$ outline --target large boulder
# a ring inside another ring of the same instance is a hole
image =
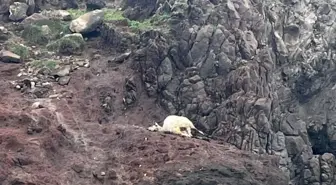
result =
[[[9,11],[10,13],[9,18],[9,19],[13,21],[20,21],[27,17],[27,11],[29,6],[25,3],[18,2],[14,2],[11,6],[10,4]]]
[[[101,24],[102,24],[104,17],[104,12],[101,10],[94,10],[83,15],[74,20],[70,23],[70,27],[69,27],[72,32],[79,33],[88,33],[93,31]]]

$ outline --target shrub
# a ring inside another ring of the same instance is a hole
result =
[[[57,65],[57,61],[53,60],[45,60],[47,61],[39,60],[33,60],[35,61],[31,62],[31,66],[35,68],[45,68],[43,67],[47,68],[51,70],[55,69]]]
[[[49,50],[56,51],[60,53],[69,55],[70,54],[78,54],[82,52],[83,51],[85,42],[81,34],[77,33],[73,34],[68,34],[63,37],[62,38],[47,45],[47,49]]]

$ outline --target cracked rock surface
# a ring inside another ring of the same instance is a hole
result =
[[[199,0],[191,1],[176,0],[167,2],[171,6],[170,30],[169,34],[154,31],[142,35],[140,40],[148,40],[136,53],[134,59],[139,65],[148,95],[160,97],[161,105],[172,114],[179,114],[190,117],[197,125],[209,134],[220,137],[241,149],[261,154],[265,153],[281,156],[281,168],[291,179],[291,184],[333,184],[335,180],[335,123],[334,119],[335,63],[334,41],[335,35],[335,2],[331,0],[321,1],[248,1],[235,0],[211,1]]]

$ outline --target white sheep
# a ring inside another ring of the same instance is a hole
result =
[[[172,115],[168,115],[163,122],[163,126],[161,127],[158,123],[154,122],[156,123],[152,126],[148,127],[148,130],[153,131],[166,132],[183,136],[188,137],[192,137],[191,130],[192,129],[193,129],[204,135],[205,135],[202,131],[198,130],[188,118],[182,116]]]

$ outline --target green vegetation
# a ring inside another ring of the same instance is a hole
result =
[[[46,60],[48,61],[40,60],[35,60],[31,62],[31,66],[35,68],[47,68],[51,70],[55,69],[57,65],[57,61],[53,60]]]
[[[153,26],[150,20],[146,20],[142,22],[130,20],[129,19],[128,24],[129,26],[132,31],[140,31],[149,30],[153,28]]]
[[[70,33],[70,31],[68,27],[68,24],[66,24],[60,21],[52,20],[41,20],[27,26],[23,31],[22,33],[22,37],[28,42],[32,44],[45,45],[49,43],[50,41],[58,39],[61,37],[61,33],[64,34]]]
[[[103,9],[104,13],[104,20],[107,21],[120,20],[127,19],[121,14],[124,12],[114,9]],[[88,12],[84,9],[69,9],[67,10],[71,15],[73,19],[75,19]]]
[[[18,55],[23,59],[27,59],[29,56],[29,50],[26,46],[19,44],[15,44],[13,43],[9,45],[9,50],[14,53]]]
[[[83,51],[85,42],[81,34],[68,34],[70,35],[66,35],[60,39],[51,43],[47,45],[47,49],[52,51],[56,51],[60,53],[67,54],[75,54],[79,53]]]
[[[166,14],[154,16],[152,18],[141,21],[130,20],[124,17],[123,15],[123,11],[121,11],[114,9],[103,9],[104,13],[105,11],[104,17],[104,21],[108,22],[115,21],[119,21],[126,20],[128,23],[129,28],[133,31],[143,31],[152,29],[156,26],[158,26],[167,19],[168,19],[170,15]],[[68,11],[74,19],[75,19],[84,14],[87,13],[86,10],[82,9],[69,9]]]
[[[71,23],[61,21],[59,20],[39,20],[34,23],[35,25],[40,26],[47,25],[50,29],[52,31],[51,34],[51,38],[53,39],[57,39],[61,37],[60,33],[67,34],[71,33],[71,31],[69,29],[69,24]]]
[[[107,21],[113,21],[124,20],[126,19],[123,15],[122,16],[123,12],[118,10],[112,9],[105,9],[104,12],[105,12],[104,16],[104,20]]]
[[[82,51],[84,46],[84,41],[82,37],[80,38],[76,36],[76,38],[68,38],[62,37],[71,33],[69,27],[70,21],[50,20],[38,20],[33,23],[26,26],[22,33],[22,38],[24,38],[26,42],[35,45],[46,46],[48,50],[64,53],[74,54]],[[104,22],[109,22],[116,23],[121,21],[125,23],[131,31],[136,32],[150,30],[157,26],[162,27],[165,25],[163,23],[169,18],[169,14],[157,15],[143,21],[137,21],[128,19],[123,16],[123,12],[116,9],[106,9],[106,8],[102,10],[105,12],[104,17]],[[69,9],[67,10],[71,15],[74,20],[88,11],[81,9]]]
[[[73,20],[74,19],[75,19],[86,13],[86,10],[82,9],[67,9],[67,10],[71,15]]]
[[[22,38],[23,38],[28,42],[32,44],[36,44],[43,45],[47,43],[48,43],[49,39],[46,34],[43,33],[42,27],[34,25],[28,25],[24,30],[22,33]]]

